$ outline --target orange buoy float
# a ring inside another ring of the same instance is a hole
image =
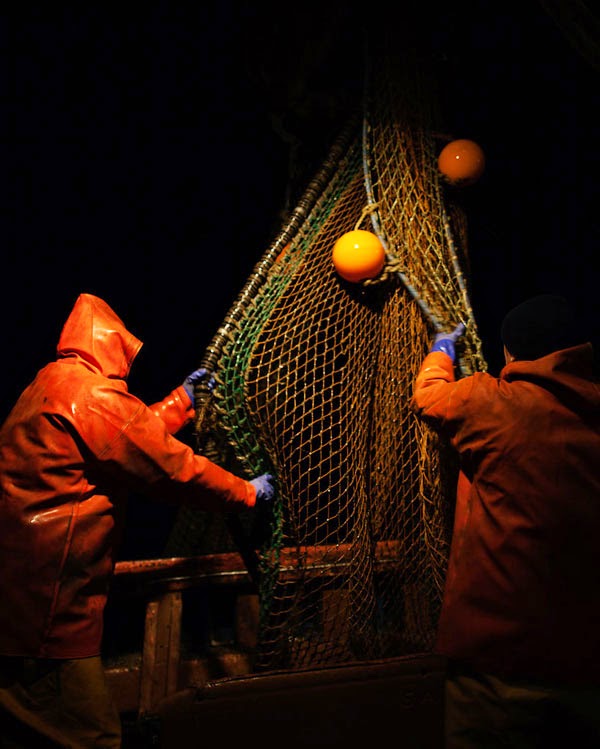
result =
[[[344,234],[338,238],[333,247],[332,254],[332,260],[337,273],[347,281],[356,282],[376,277],[383,269],[386,259],[385,250],[380,240],[374,233],[364,230],[354,230]]]
[[[443,177],[449,184],[457,186],[464,186],[472,184],[480,178],[485,168],[485,156],[483,151],[477,143],[469,139],[458,139],[450,142],[441,151],[438,158],[438,168]]]

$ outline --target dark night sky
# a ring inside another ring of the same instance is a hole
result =
[[[195,367],[256,262],[275,237],[288,183],[287,145],[273,126],[272,113],[279,112],[303,143],[305,162],[317,168],[332,142],[336,122],[326,104],[352,97],[367,8],[338,3],[312,3],[278,17],[251,3],[222,2],[164,3],[23,3],[2,15],[8,57],[2,142],[5,186],[3,246],[2,345],[4,356],[2,418],[23,387],[53,355],[58,334],[77,294],[85,290],[104,297],[145,345],[131,375],[130,388],[148,402],[161,397]],[[486,151],[487,170],[478,184],[462,191],[468,220],[472,300],[491,367],[499,361],[498,326],[505,310],[532,292],[561,291],[575,299],[597,337],[597,210],[593,199],[599,170],[596,125],[598,71],[574,46],[536,0],[517,3],[457,2],[437,15],[418,2],[438,43],[448,133],[477,140]],[[314,39],[329,43],[329,57],[315,72],[308,61]],[[373,25],[411,22],[401,3],[389,20],[381,9]],[[293,108],[292,88],[304,75],[306,106]],[[368,4],[372,21],[378,5]]]

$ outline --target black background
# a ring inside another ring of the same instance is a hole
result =
[[[412,24],[432,42],[447,133],[479,141],[486,155],[486,171],[478,183],[460,192],[469,225],[470,295],[491,370],[496,373],[501,365],[498,327],[506,310],[530,294],[553,290],[567,295],[579,308],[594,342],[598,335],[596,178],[598,174],[597,121],[598,42],[578,3],[568,23],[558,23],[546,6],[568,8],[574,4],[526,0],[516,3],[458,2],[441,7],[424,3],[396,3],[392,9],[377,4],[309,3],[287,10],[225,0],[200,3],[24,3],[2,14],[6,56],[2,153],[5,199],[2,262],[3,277],[1,343],[3,355],[2,419],[37,370],[53,357],[60,329],[78,293],[85,291],[103,296],[144,344],[130,377],[130,389],[149,403],[161,398],[199,364],[204,351],[253,268],[277,234],[283,215],[318,169],[348,111],[361,98],[364,33],[368,27],[371,45],[384,27]],[[290,144],[298,157],[290,164]],[[578,43],[568,31],[579,30]]]

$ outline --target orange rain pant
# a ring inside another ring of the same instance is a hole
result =
[[[100,656],[67,660],[25,658],[0,656],[0,749],[53,749],[65,747],[72,749],[117,749],[121,748],[121,721],[108,687]]]

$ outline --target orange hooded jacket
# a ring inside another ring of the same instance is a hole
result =
[[[57,360],[43,367],[20,397],[0,430],[0,654],[52,658],[75,658],[99,655],[108,585],[113,570],[126,493],[135,490],[164,501],[191,505],[203,510],[228,511],[253,507],[257,496],[253,485],[212,463],[172,436],[195,416],[184,388],[179,386],[165,400],[149,408],[127,390],[126,379],[133,361],[142,345],[104,301],[89,294],[80,294],[63,328],[57,348]]]
[[[412,405],[416,412],[447,436],[459,454],[461,467],[456,500],[454,527],[437,640],[437,651],[479,670],[501,676],[568,683],[600,680],[600,385],[594,377],[592,346],[586,343],[533,361],[516,361],[505,366],[497,379],[483,372],[455,381],[452,359],[439,351],[426,356],[415,383]]]

